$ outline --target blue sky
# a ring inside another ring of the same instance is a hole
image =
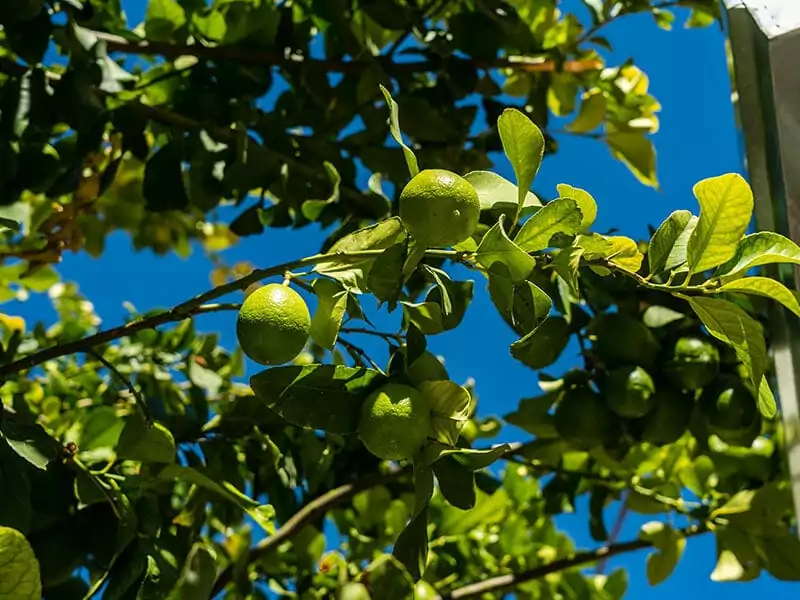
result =
[[[656,137],[660,193],[643,187],[619,162],[613,160],[601,141],[566,136],[560,139],[560,153],[546,160],[535,184],[536,189],[552,195],[558,183],[568,183],[589,190],[599,202],[598,232],[616,226],[625,236],[646,237],[648,225],[657,225],[674,209],[698,210],[691,188],[700,179],[742,169],[721,30],[716,27],[700,30],[683,30],[681,12],[672,33],[658,29],[648,15],[628,17],[603,31],[616,47],[608,62],[615,65],[631,57],[650,77],[652,92],[662,104],[661,128]],[[68,255],[58,269],[65,279],[78,282],[83,293],[94,303],[106,328],[120,323],[127,313],[122,302],[129,301],[140,310],[170,306],[208,289],[211,265],[198,248],[186,261],[175,256],[157,257],[149,251],[134,253],[128,237],[119,233],[108,238],[106,251],[99,260],[83,254]],[[507,348],[516,337],[497,315],[479,279],[475,299],[460,329],[428,339],[431,350],[444,356],[451,377],[461,383],[471,376],[476,380],[481,413],[501,415],[514,409],[520,398],[537,394],[536,374],[512,359]],[[611,564],[629,567],[630,585],[628,598],[668,599],[680,594],[685,598],[698,598],[721,592],[731,599],[790,592],[790,588],[766,575],[748,584],[713,584],[708,578],[715,560],[713,537],[691,540],[671,580],[651,589],[645,580],[645,552],[616,559]],[[262,267],[316,253],[323,238],[317,226],[298,231],[270,230],[256,238],[246,238],[222,256],[229,264],[246,259]],[[223,345],[234,345],[235,313],[199,317],[198,328],[219,331]],[[583,547],[595,546],[588,534],[588,519],[584,504],[576,515],[560,518],[560,522]],[[30,322],[42,317],[43,297],[12,307]],[[144,0],[122,1],[133,25],[141,18]],[[643,519],[629,517],[621,538],[634,538]],[[552,372],[558,373],[576,360],[569,351]],[[498,157],[496,171],[513,180],[509,165]],[[399,314],[379,319],[380,327],[397,327]],[[368,349],[382,350],[380,343],[352,338]],[[523,439],[521,432],[508,428],[503,440]],[[581,4],[576,1],[567,1],[567,8]]]

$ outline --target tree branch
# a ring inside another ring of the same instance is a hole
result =
[[[329,72],[350,73],[362,73],[372,65],[375,59],[366,60],[313,59],[294,55],[288,57],[278,53],[228,45],[206,46],[199,44],[183,44],[150,41],[143,39],[128,39],[124,37],[99,31],[91,31],[97,38],[105,43],[108,51],[129,54],[160,56],[173,60],[184,55],[215,61],[229,61],[266,66],[279,66],[287,69],[305,67]],[[559,70],[559,65],[555,60],[517,56],[487,60],[481,60],[450,57],[450,61],[459,60],[484,70],[507,69],[529,72],[553,72]],[[406,74],[439,70],[442,66],[441,61],[433,60],[399,62],[384,61],[383,66],[390,74]],[[595,59],[565,61],[561,65],[561,71],[575,73],[603,69],[602,61]]]
[[[526,582],[544,578],[548,575],[626,553],[652,547],[653,542],[638,539],[625,542],[601,547],[591,551],[581,552],[519,573],[502,575],[464,586],[437,597],[436,600],[460,600],[480,597],[484,594],[514,588]],[[705,533],[709,530],[703,526],[695,525],[677,531],[687,538]]]
[[[29,369],[49,360],[84,351],[95,346],[128,336],[140,330],[151,329],[167,323],[178,321],[205,313],[231,309],[232,304],[220,304],[206,305],[209,301],[244,288],[253,283],[272,276],[281,276],[287,271],[328,261],[356,261],[380,255],[384,250],[366,250],[355,252],[332,254],[320,254],[262,269],[256,269],[251,273],[238,279],[212,289],[163,312],[137,319],[123,325],[76,340],[44,349],[5,365],[0,365],[0,378]],[[425,253],[430,256],[458,258],[462,252],[443,250],[429,250]]]
[[[153,416],[146,402],[139,392],[135,388],[130,380],[120,373],[118,369],[111,363],[99,352],[93,347],[86,348],[86,353],[99,361],[115,376],[125,385],[133,396],[137,405],[141,412],[147,424],[152,426],[154,422]]]

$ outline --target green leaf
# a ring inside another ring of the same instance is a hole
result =
[[[308,365],[304,366],[286,366],[269,369],[255,375],[249,380],[255,395],[282,417],[296,426],[344,434],[356,431],[361,404],[369,394],[383,379],[379,372],[365,368],[354,368],[337,365]]]
[[[27,532],[31,525],[33,510],[31,504],[31,479],[28,474],[29,470],[23,458],[11,449],[8,444],[0,439],[0,479],[3,483],[4,492],[0,496],[0,524],[12,527],[19,530]],[[0,589],[2,589],[2,578],[0,578]]]
[[[566,320],[560,317],[548,317],[538,328],[511,345],[512,356],[524,364],[535,370],[542,369],[556,361],[563,351],[570,339],[569,325]]]
[[[522,429],[534,435],[539,439],[558,439],[559,435],[555,427],[553,416],[550,411],[561,392],[557,391],[545,394],[541,396],[522,399],[516,411],[503,416],[505,421]]]
[[[531,274],[535,265],[535,260],[507,237],[503,225],[505,215],[501,215],[498,221],[484,236],[476,251],[475,260],[486,269],[490,269],[495,263],[502,263],[507,267],[512,281],[516,283],[523,281]]]
[[[666,580],[673,571],[679,560],[685,547],[686,541],[685,537],[665,523],[657,522],[650,522],[642,525],[640,536],[644,540],[652,542],[658,552],[650,554],[647,559],[647,564],[646,568],[648,581],[653,586]]]
[[[437,479],[441,493],[449,504],[463,510],[468,510],[474,507],[476,499],[474,474],[472,470],[468,468],[451,455],[446,455],[434,463],[432,467]]]
[[[414,467],[414,475],[415,499],[413,516],[418,515],[423,509],[427,507],[433,494],[434,488],[433,470],[426,464],[415,460]]]
[[[183,9],[176,0],[151,0],[147,5],[147,9],[145,17],[145,34],[147,39],[155,41],[169,41],[177,30],[184,26],[186,22],[186,16]]]
[[[339,281],[348,289],[363,289],[377,257],[350,259],[335,255],[368,250],[383,250],[396,244],[404,242],[408,237],[399,217],[393,217],[347,235],[335,243],[327,253],[332,259],[315,264],[314,271],[333,278]]]
[[[630,272],[635,273],[640,270],[644,257],[635,241],[624,236],[610,236],[605,238],[612,246],[612,252],[608,257],[608,261],[618,267]]]
[[[743,490],[735,494],[723,505],[713,511],[709,517],[714,518],[721,516],[739,514],[750,511],[753,500],[755,496],[755,491],[751,490]]]
[[[19,531],[6,527],[0,526],[0,597],[6,600],[42,600],[42,589],[40,578],[39,564],[30,545],[24,536]]]
[[[557,184],[557,190],[560,198],[572,199],[576,202],[577,206],[581,213],[582,219],[579,231],[586,231],[594,222],[597,215],[597,204],[593,197],[587,192],[579,188],[574,187],[567,184]]]
[[[524,252],[534,252],[550,247],[552,238],[557,234],[573,235],[579,232],[584,218],[575,199],[567,198],[558,198],[545,206],[526,221],[513,240]]]
[[[127,418],[117,446],[117,457],[123,460],[130,460],[148,463],[173,463],[175,459],[176,446],[173,436],[169,430],[157,423],[148,426],[141,414],[137,411]]]
[[[738,279],[731,281],[718,288],[717,292],[732,292],[762,296],[768,298],[772,299],[780,303],[790,310],[800,318],[800,304],[797,297],[792,291],[776,280],[764,277],[745,277],[747,278]]]
[[[737,558],[735,553],[728,549],[724,549],[718,554],[717,562],[713,571],[710,576],[710,579],[715,582],[722,582],[737,581],[741,579],[745,572],[744,568]]]
[[[648,251],[648,257],[649,269],[651,274],[657,274],[666,268],[667,260],[681,234],[683,233],[692,217],[691,212],[684,210],[679,210],[671,213],[658,228],[654,234],[649,244]]]
[[[768,362],[765,342],[760,324],[736,305],[727,301],[713,298],[680,296],[688,301],[711,335],[732,347],[748,373],[754,393],[758,394],[758,404],[760,412],[767,418],[774,417],[777,409],[771,394],[762,393],[762,385],[767,385],[766,380],[762,381]]]
[[[782,581],[800,581],[800,540],[793,531],[786,531],[784,535],[764,537],[760,545],[764,556],[764,568],[775,578]]]
[[[606,134],[605,139],[613,156],[625,164],[639,181],[645,185],[655,188],[659,187],[656,171],[656,154],[652,142],[644,132],[615,132]]]
[[[666,259],[663,269],[669,271],[682,267],[687,263],[687,250],[689,241],[699,221],[698,217],[692,215],[685,227],[676,240]]]
[[[427,565],[428,549],[429,551],[427,530],[428,520],[428,511],[427,506],[416,514],[401,533],[395,543],[393,555],[406,569],[414,581],[418,581],[424,573]]]
[[[489,291],[491,299],[501,316],[519,335],[523,336],[535,329],[550,313],[552,306],[552,301],[548,295],[532,282],[526,281],[515,285],[512,281],[505,266],[501,263],[496,263],[489,271]]]
[[[340,196],[340,191],[341,177],[334,165],[327,161],[324,161],[323,166],[330,181],[331,181],[332,189],[330,196],[326,199],[322,200],[314,199],[305,201],[302,205],[301,210],[302,214],[310,221],[317,221],[325,207],[338,201]]]
[[[384,250],[376,259],[367,276],[367,289],[381,302],[389,302],[390,310],[394,308],[402,290],[403,278],[403,268],[408,252],[408,242],[406,241],[391,246]]]
[[[331,351],[335,346],[347,306],[348,292],[338,283],[328,279],[320,278],[313,282],[313,289],[318,301],[316,310],[311,321],[311,337],[319,346]]]
[[[229,482],[225,481],[218,483],[197,469],[176,464],[172,464],[165,467],[158,472],[158,478],[163,481],[172,481],[179,480],[196,485],[213,493],[235,504],[240,508],[268,533],[274,533],[274,521],[275,511],[271,505],[262,505],[245,495]]]
[[[145,167],[142,188],[142,192],[147,210],[154,212],[160,212],[185,209],[190,204],[184,181],[182,170],[183,155],[181,145],[175,142],[169,142],[157,150],[147,162]]]
[[[425,266],[428,271],[435,274],[436,287],[432,288],[426,296],[426,303],[434,303],[441,306],[442,326],[445,331],[455,329],[461,322],[472,300],[474,293],[474,282],[470,280],[462,282],[452,281],[445,272]]]
[[[390,132],[395,141],[401,146],[411,179],[419,173],[419,168],[417,160],[412,150],[403,141],[399,123],[399,108],[397,104],[393,99],[389,91],[382,85],[380,87],[390,111],[389,124],[390,128]]]
[[[134,541],[127,544],[121,553],[114,561],[108,576],[108,583],[103,592],[103,597],[112,600],[120,600],[130,595],[135,595],[142,583],[146,574],[147,558],[140,543]]]
[[[687,251],[688,265],[691,273],[698,273],[725,263],[735,255],[737,246],[745,233],[752,217],[754,203],[752,190],[740,174],[727,174],[698,182],[693,190],[701,208],[699,220],[689,240]]]
[[[747,235],[737,245],[735,254],[731,259],[716,270],[715,275],[720,276],[726,281],[743,275],[751,269],[761,265],[786,263],[800,265],[800,248],[796,243],[777,233],[765,231]]]
[[[49,435],[39,424],[18,422],[7,419],[0,419],[0,439],[5,439],[9,447],[21,457],[38,469],[45,470],[48,464],[59,457],[60,446],[58,442]]]
[[[217,576],[218,564],[216,553],[205,544],[195,543],[189,552],[179,580],[167,600],[206,600],[210,598]]]
[[[650,328],[658,328],[663,327],[679,320],[684,319],[685,315],[664,306],[656,305],[650,305],[643,314],[642,320],[645,325]]]
[[[198,363],[193,356],[188,359],[188,365],[187,374],[190,381],[196,386],[206,391],[211,397],[216,396],[220,388],[224,383],[224,379],[215,371],[205,367]]]
[[[89,410],[83,414],[79,427],[79,434],[77,443],[81,453],[92,451],[102,451],[113,450],[116,446],[124,424],[123,420],[118,416],[115,408],[108,406],[100,406]]]
[[[463,387],[451,381],[426,381],[419,384],[419,390],[426,399],[432,411],[431,428],[431,434],[436,440],[454,447],[461,431],[469,416],[471,398],[469,392]]]
[[[544,138],[539,128],[523,113],[513,108],[506,108],[498,119],[497,125],[504,151],[512,165],[516,178],[518,190],[517,207],[513,223],[516,223],[525,203],[528,191],[541,164],[544,154]]]
[[[474,186],[478,194],[482,211],[496,211],[498,218],[500,213],[505,214],[507,219],[514,219],[518,205],[519,192],[517,186],[499,175],[489,171],[473,171],[463,176]],[[529,190],[523,203],[522,215],[531,209],[542,206],[541,200]]]
[[[447,536],[451,535],[455,536],[465,534],[479,527],[485,527],[494,523],[502,522],[509,509],[509,499],[504,489],[500,488],[491,495],[478,491],[475,506],[467,512],[454,509],[445,512],[437,530],[438,535]]]
[[[379,598],[383,600],[407,600],[414,597],[414,581],[402,564],[393,555],[382,555],[377,558],[364,569],[364,576],[370,584],[370,591],[373,598]]]
[[[559,277],[565,281],[568,286],[570,293],[576,298],[580,297],[580,292],[578,282],[578,272],[581,260],[584,253],[583,247],[569,246],[558,251],[550,265],[555,270]]]
[[[602,91],[595,89],[583,94],[582,101],[579,112],[576,118],[566,126],[566,130],[578,133],[587,133],[593,131],[603,123],[605,119],[606,109],[606,102],[605,97]]]
[[[424,334],[429,335],[434,335],[445,331],[441,307],[438,303],[432,302],[413,303],[407,302],[400,302],[406,319]]]

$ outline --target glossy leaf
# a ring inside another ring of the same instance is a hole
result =
[[[538,127],[524,114],[514,108],[506,108],[498,119],[497,126],[505,154],[510,161],[515,174],[518,190],[517,207],[513,223],[517,221],[525,203],[528,191],[541,164],[544,154],[544,138]]]
[[[514,243],[526,252],[533,252],[550,247],[552,238],[557,234],[573,235],[580,231],[584,218],[575,200],[568,198],[559,198],[549,203],[526,221],[514,239]]]
[[[545,368],[557,360],[568,343],[570,336],[568,323],[562,317],[549,317],[536,329],[511,345],[511,354],[518,360],[531,368],[536,370]]]
[[[672,573],[681,557],[687,540],[679,533],[673,530],[670,526],[660,522],[649,522],[642,526],[640,535],[642,539],[652,542],[658,552],[648,555],[646,568],[649,585],[656,585],[667,579]]]
[[[495,263],[502,263],[508,270],[511,280],[516,283],[525,280],[533,270],[535,263],[534,259],[530,256],[514,242],[509,239],[503,226],[505,216],[501,216],[497,223],[486,233],[476,251],[475,258],[479,264],[489,270]]]
[[[478,194],[482,211],[494,211],[505,214],[507,219],[514,219],[518,205],[519,194],[517,186],[497,174],[490,171],[474,171],[464,175],[464,178],[474,186]],[[531,209],[542,206],[541,202],[536,195],[528,190],[523,205],[522,214]]]
[[[690,237],[687,248],[687,259],[689,268],[692,273],[697,273],[720,265],[731,259],[736,252],[737,245],[745,233],[752,217],[754,203],[752,190],[743,178],[737,174],[728,174],[699,181],[694,187],[694,193],[701,207],[699,220]]]
[[[426,381],[419,384],[419,389],[427,401],[432,411],[431,430],[432,436],[442,443],[454,446],[469,414],[471,399],[468,391],[461,386],[451,381]]]
[[[732,292],[756,295],[772,299],[780,303],[793,312],[796,316],[800,317],[800,302],[795,294],[778,281],[764,277],[747,277],[730,281],[719,288],[718,291],[723,292]]]
[[[667,260],[681,235],[686,228],[692,216],[690,212],[685,210],[678,210],[671,213],[659,227],[653,235],[649,245],[647,253],[650,273],[655,274],[659,273],[667,267]]]
[[[437,479],[440,491],[449,504],[463,510],[468,510],[474,507],[476,499],[473,472],[457,460],[451,455],[447,455],[436,461],[432,467]]]
[[[652,142],[644,133],[636,132],[614,132],[606,135],[605,139],[613,156],[623,162],[640,182],[651,187],[658,188],[658,181],[656,173],[656,153]]]
[[[10,448],[36,468],[44,470],[48,464],[59,456],[59,447],[58,442],[48,435],[40,424],[26,424],[5,419],[0,421],[0,439],[4,439]]]
[[[171,463],[175,461],[176,444],[172,434],[169,430],[159,423],[147,424],[139,412],[135,412],[127,418],[117,446],[117,455],[120,459],[151,463]]]
[[[723,279],[728,280],[745,275],[751,269],[762,265],[786,263],[800,265],[800,247],[792,241],[777,233],[764,231],[748,235],[741,239],[737,246],[734,254],[731,259],[717,269],[715,275],[722,275]]]
[[[582,215],[582,219],[579,231],[585,231],[593,224],[596,218],[598,209],[596,201],[587,191],[565,184],[558,184],[557,189],[560,198],[565,198],[574,200]]]

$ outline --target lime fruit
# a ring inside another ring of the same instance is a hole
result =
[[[269,284],[255,290],[245,300],[239,312],[237,322],[237,337],[244,353],[255,362],[265,365],[276,365],[285,363],[293,359],[303,350],[309,335],[311,323],[309,311],[302,297],[289,287],[279,284]]]
[[[372,393],[362,405],[359,423],[359,436],[368,450],[380,458],[387,460],[410,459],[427,438],[431,422],[431,411],[425,398],[414,387],[390,382]]]
[[[351,582],[346,584],[341,588],[338,596],[338,600],[371,600],[371,597],[366,587],[363,583]]]
[[[660,445],[673,443],[679,439],[689,427],[695,404],[694,399],[691,395],[661,384],[653,396],[654,408],[643,418],[642,423],[641,440]]]
[[[399,203],[399,213],[404,226],[420,244],[430,247],[451,246],[468,238],[477,227],[480,215],[480,201],[474,186],[458,175],[446,170],[433,169],[422,171],[410,180],[401,193]]]
[[[705,387],[716,377],[719,371],[720,356],[717,348],[708,341],[700,338],[690,337],[685,337],[678,340],[675,346],[672,359],[667,362],[664,372],[674,383],[683,389],[690,390],[695,390]]]
[[[754,397],[738,377],[732,376],[725,376],[720,378],[711,385],[704,389],[700,399],[700,407],[708,426],[709,433],[716,435],[726,443],[734,445],[750,444],[760,431],[760,418]]]
[[[427,381],[436,381],[449,380],[449,376],[443,364],[435,355],[426,350],[409,365],[406,365],[406,373],[411,383],[415,386]],[[400,351],[404,357],[408,355],[404,346]]]
[[[642,367],[628,367],[615,368],[608,374],[607,379],[603,387],[606,402],[613,411],[624,418],[638,418],[647,414],[653,407],[655,403],[655,386],[651,377]]]
[[[566,391],[557,405],[554,414],[554,423],[556,430],[561,438],[573,445],[580,448],[590,448],[607,444],[618,434],[618,418],[607,406],[600,396],[591,390],[582,388]]]
[[[615,313],[604,315],[591,325],[591,333],[595,336],[594,350],[598,358],[611,367],[629,364],[635,364],[649,367],[653,365],[659,352],[659,342],[649,328],[640,321],[624,314]]]

